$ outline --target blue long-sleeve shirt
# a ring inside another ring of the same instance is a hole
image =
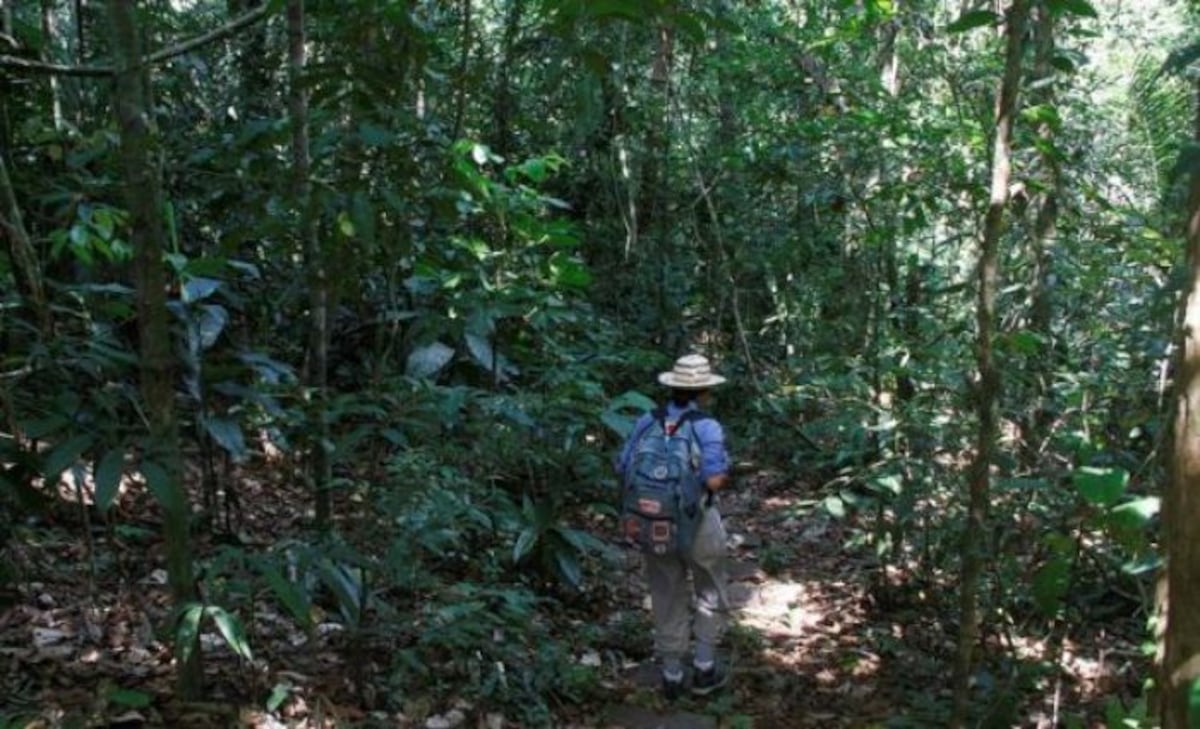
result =
[[[706,480],[710,477],[728,473],[730,469],[730,461],[726,446],[724,431],[720,423],[712,417],[706,417],[692,422],[693,431],[701,449],[701,464],[700,475],[702,480]],[[653,421],[653,414],[647,413],[641,416],[627,438],[614,464],[618,474],[624,477],[629,467],[636,444],[646,429]],[[690,403],[685,409],[670,401],[667,405],[667,420],[677,420],[685,411],[697,409],[695,403]]]

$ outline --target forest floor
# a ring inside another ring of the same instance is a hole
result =
[[[160,546],[149,506],[141,516],[124,514],[121,528],[95,530],[91,555],[80,524],[39,525],[22,530],[5,558],[24,577],[0,605],[0,729],[67,727],[263,727],[407,726],[449,729],[496,729],[514,726],[497,713],[476,712],[469,704],[415,707],[405,715],[373,711],[383,687],[369,685],[374,666],[349,663],[338,640],[342,627],[330,616],[308,637],[266,604],[256,605],[247,632],[260,667],[252,668],[232,653],[214,630],[203,635],[210,699],[186,703],[173,698],[170,640],[155,631],[170,615]],[[935,581],[898,580],[894,590],[881,582],[873,562],[844,548],[851,524],[829,518],[770,477],[749,478],[722,503],[732,554],[730,596],[734,607],[726,649],[733,673],[729,688],[702,701],[686,697],[669,706],[660,698],[656,667],[601,646],[579,657],[582,663],[603,667],[601,686],[584,706],[566,707],[560,727],[619,729],[704,729],[943,726],[956,632],[943,606],[954,602]],[[1080,717],[1082,727],[1103,726],[1106,701],[1135,694],[1146,667],[1137,650],[1138,628],[1130,619],[1066,631],[1058,651],[1047,638],[1006,634],[1007,654],[1024,657],[993,676],[991,690],[982,696],[995,718],[988,726],[1066,727],[1064,716]],[[270,544],[301,532],[304,514],[285,505],[305,502],[301,496],[263,484],[242,494],[248,514],[239,532],[243,544]],[[625,555],[593,614],[609,626],[650,623],[637,555]],[[209,558],[222,552],[220,544],[201,545]],[[279,700],[273,712],[263,708],[272,693]]]

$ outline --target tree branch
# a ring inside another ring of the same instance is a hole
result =
[[[189,52],[205,45],[221,40],[262,19],[268,14],[269,6],[263,5],[252,10],[211,31],[169,47],[162,49],[142,58],[142,65],[158,64]],[[117,71],[113,67],[104,65],[98,66],[74,66],[42,62],[9,55],[0,55],[0,68],[8,68],[35,74],[81,77],[110,77]]]

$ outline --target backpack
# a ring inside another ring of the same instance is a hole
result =
[[[665,408],[652,412],[652,421],[637,435],[629,467],[625,475],[622,502],[622,526],[626,543],[648,555],[689,554],[702,515],[700,505],[702,487],[700,475],[701,449],[694,431],[694,422],[706,418],[705,414],[695,410],[685,411],[676,421],[667,420]]]

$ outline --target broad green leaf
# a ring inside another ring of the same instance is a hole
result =
[[[1073,473],[1073,481],[1076,488],[1082,497],[1092,505],[1103,507],[1111,506],[1117,502],[1125,492],[1129,477],[1127,472],[1119,468],[1108,468],[1082,467]]]
[[[41,440],[64,428],[70,424],[70,419],[60,414],[54,414],[44,418],[19,424],[22,434],[31,439]]]
[[[1161,506],[1161,499],[1157,496],[1148,496],[1115,506],[1109,516],[1114,522],[1125,528],[1138,529],[1146,527],[1159,513]]]
[[[825,498],[822,503],[822,507],[833,517],[839,519],[845,518],[846,514],[846,505],[841,496],[834,494]]]
[[[280,708],[290,695],[293,687],[290,683],[282,682],[274,685],[265,705],[268,712],[274,713]]]
[[[554,530],[566,542],[580,552],[596,552],[603,551],[605,547],[604,543],[589,533],[581,530],[567,527],[558,527]]]
[[[72,437],[56,446],[51,452],[45,461],[44,472],[47,481],[54,482],[67,469],[78,463],[85,451],[93,445],[95,440],[91,434],[80,434]]]
[[[581,587],[583,581],[582,570],[578,559],[574,554],[565,550],[560,550],[555,553],[554,559],[560,574],[572,587],[577,589]]]
[[[162,465],[154,461],[146,460],[141,463],[141,471],[149,489],[161,507],[169,513],[174,514],[186,513],[186,507],[179,485]]]
[[[219,606],[210,606],[205,609],[206,614],[211,616],[223,638],[232,650],[247,661],[253,661],[252,653],[239,619]]]
[[[1047,7],[1053,15],[1059,16],[1066,15],[1075,15],[1090,18],[1097,19],[1099,16],[1094,6],[1087,0],[1046,0]]]
[[[994,25],[1000,22],[1000,16],[993,12],[985,10],[973,10],[965,13],[955,21],[951,23],[946,27],[946,31],[950,33],[958,33],[965,32],[980,27],[988,25]]]
[[[201,307],[198,325],[199,343],[201,350],[207,350],[213,346],[229,321],[229,315],[225,307],[215,304],[206,304]]]
[[[704,43],[706,35],[703,24],[699,21],[695,15],[687,12],[678,12],[672,16],[673,25],[685,35],[693,43],[698,45]]]
[[[1032,590],[1035,603],[1042,614],[1050,617],[1056,612],[1069,587],[1070,569],[1070,563],[1066,556],[1056,552],[1038,569],[1033,578]]]
[[[348,213],[344,211],[338,214],[337,219],[338,228],[342,235],[348,238],[353,238],[357,232],[353,221]]]
[[[585,289],[592,283],[592,276],[585,264],[563,251],[558,251],[550,259],[549,264],[553,280],[559,286],[575,289]]]
[[[307,630],[312,624],[311,599],[302,586],[287,579],[275,566],[268,563],[262,563],[260,569],[269,587],[295,621]]]
[[[217,291],[222,285],[223,281],[205,277],[196,277],[190,279],[184,284],[181,295],[181,298],[184,303],[194,303],[207,298]]]
[[[416,349],[409,354],[406,363],[406,375],[415,378],[427,378],[435,375],[450,362],[454,355],[453,349],[439,342],[434,343]]]
[[[113,688],[107,692],[106,698],[112,703],[122,706],[135,709],[149,707],[152,702],[152,696],[144,692],[136,690],[119,688]]]
[[[345,565],[335,564],[327,560],[321,566],[320,573],[322,580],[335,596],[342,616],[351,627],[357,626],[362,613],[362,587],[361,576],[358,570]]]
[[[222,449],[229,453],[235,462],[241,462],[248,456],[242,429],[236,422],[221,418],[206,418],[204,422],[205,430]]]
[[[502,355],[498,356],[487,337],[472,332],[468,332],[463,335],[468,350],[479,366],[490,373],[494,372],[501,383],[509,380],[510,376],[518,373],[515,367]]]
[[[382,127],[369,123],[361,123],[358,129],[358,136],[364,145],[370,147],[381,147],[390,144],[394,138],[394,134],[390,131]]]
[[[111,505],[117,494],[124,466],[125,456],[125,449],[118,448],[109,451],[101,460],[97,468],[95,476],[95,504],[100,511],[106,511]]]
[[[537,529],[531,526],[522,530],[517,539],[513,551],[513,559],[514,563],[521,563],[533,550],[538,540],[538,534]]]
[[[175,649],[181,663],[186,663],[197,646],[199,635],[200,622],[204,612],[204,606],[197,603],[190,603],[185,605],[179,619],[175,634]]]
[[[522,163],[518,168],[519,172],[533,182],[538,183],[544,182],[548,175],[546,161],[540,158],[532,158]]]

